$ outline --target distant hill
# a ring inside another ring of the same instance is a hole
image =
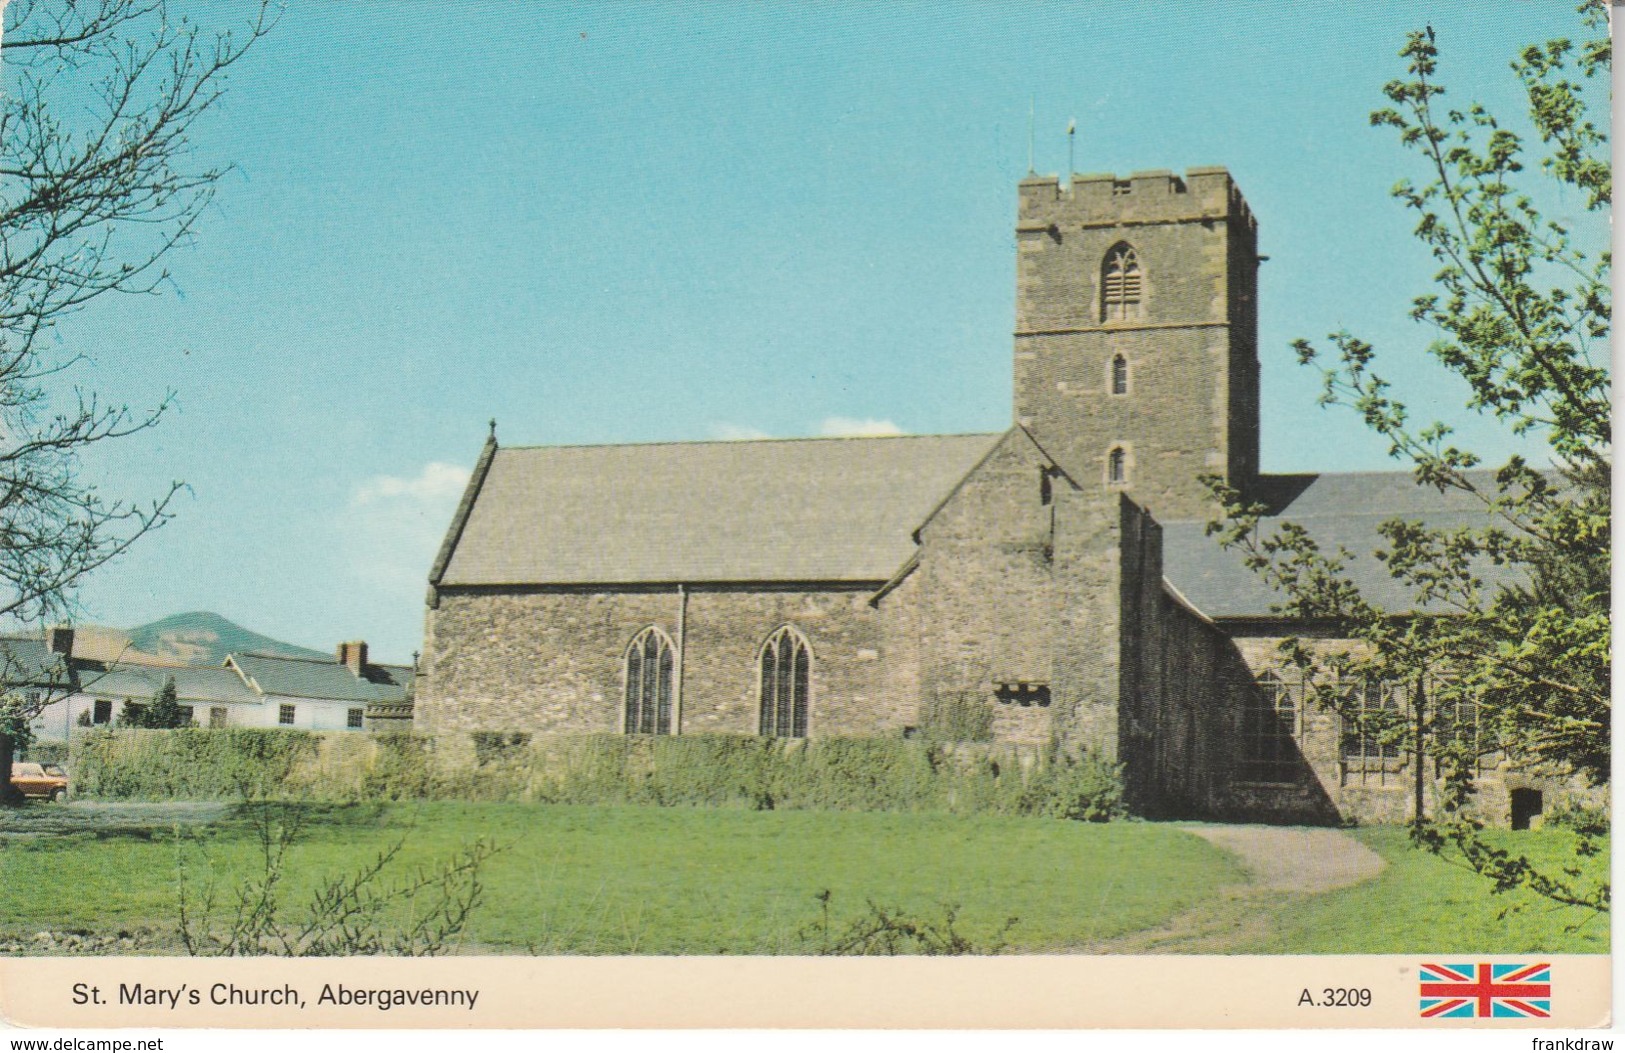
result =
[[[218,665],[229,653],[253,651],[290,657],[331,658],[328,653],[290,644],[256,633],[212,612],[187,612],[166,617],[130,630],[126,634],[131,648],[144,654],[156,656],[161,660],[191,665]]]

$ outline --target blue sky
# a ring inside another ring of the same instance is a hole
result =
[[[1315,408],[1316,378],[1293,365],[1288,341],[1347,327],[1373,343],[1417,411],[1459,417],[1460,393],[1424,359],[1430,333],[1404,318],[1432,269],[1388,188],[1418,167],[1388,132],[1367,127],[1406,31],[1432,21],[1453,96],[1514,113],[1516,84],[1506,64],[1520,44],[1574,32],[1566,2],[1445,4],[826,3],[822,4],[296,4],[234,75],[228,95],[193,136],[200,160],[235,162],[192,245],[170,259],[175,288],[161,298],[105,300],[61,330],[63,346],[91,357],[76,380],[139,409],[174,389],[178,405],[160,426],[86,463],[109,492],[141,497],[178,478],[190,484],[173,522],[80,590],[84,620],[128,626],[181,610],[210,609],[270,635],[324,649],[343,638],[367,638],[380,656],[401,661],[420,646],[426,570],[492,416],[504,444],[626,442],[899,430],[913,433],[999,430],[1009,424],[1015,185],[1027,169],[1029,104],[1036,109],[1036,169],[1065,170],[1067,120],[1076,117],[1079,172],[1228,165],[1260,220],[1265,470],[1391,468],[1382,448],[1348,416]],[[1468,423],[1462,435],[1491,457],[1509,450],[1496,428]]]

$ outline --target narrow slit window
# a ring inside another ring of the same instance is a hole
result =
[[[1103,322],[1122,321],[1139,317],[1142,298],[1143,282],[1142,272],[1134,248],[1121,243],[1108,253],[1103,269],[1102,286],[1102,318]]]
[[[1108,455],[1108,481],[1113,484],[1121,484],[1127,482],[1127,464],[1126,451],[1121,447],[1114,447]]]
[[[1128,391],[1128,363],[1125,356],[1121,354],[1115,354],[1111,363],[1110,385],[1111,395],[1125,395]]]

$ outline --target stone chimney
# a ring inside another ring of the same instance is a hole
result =
[[[364,641],[350,641],[341,643],[337,646],[337,658],[340,664],[347,666],[353,674],[359,677],[363,676],[367,664],[368,646]]]
[[[70,625],[57,625],[46,628],[46,640],[48,648],[51,652],[66,658],[71,658],[74,639],[74,628]]]

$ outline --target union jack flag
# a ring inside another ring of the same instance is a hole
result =
[[[1479,964],[1423,964],[1420,968],[1420,1015],[1424,1018],[1542,1018],[1551,1016],[1551,980],[1549,964]]]

